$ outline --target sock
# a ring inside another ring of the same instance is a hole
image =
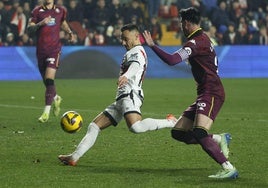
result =
[[[51,105],[53,101],[56,94],[55,86],[53,85],[48,85],[50,86],[46,86],[45,97],[45,104],[47,105]]]
[[[57,99],[58,95],[56,94],[53,98],[54,101]]]
[[[50,114],[48,113],[50,113],[51,105],[46,105],[44,109],[44,113]]]
[[[89,124],[88,130],[86,134],[79,144],[76,149],[72,154],[72,159],[76,161],[86,153],[94,144],[100,131],[99,127],[93,122]]]
[[[234,169],[234,166],[228,161],[225,162],[221,164],[224,170],[225,169],[230,170]]]
[[[225,157],[221,151],[221,150],[217,143],[209,136],[205,137],[199,140],[199,142],[203,149],[204,150],[214,159],[217,163],[222,164],[227,161],[226,157]]]
[[[219,144],[221,141],[221,136],[217,134],[212,134],[212,138],[215,142]]]
[[[174,121],[165,119],[157,119],[147,118],[141,121],[138,121],[133,124],[130,129],[131,132],[136,133],[142,133],[148,131],[156,130],[164,128],[170,128],[174,127],[175,123]]]

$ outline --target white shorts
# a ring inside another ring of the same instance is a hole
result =
[[[115,126],[121,121],[125,114],[130,113],[136,113],[141,114],[141,110],[140,109],[143,103],[143,94],[141,90],[137,91],[132,90],[132,91],[130,94],[119,97],[115,102],[110,105],[105,109],[104,113],[111,121],[114,126]]]

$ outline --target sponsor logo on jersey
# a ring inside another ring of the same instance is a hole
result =
[[[49,22],[47,24],[48,26],[52,26],[56,24],[56,19],[55,18],[51,18]]]
[[[205,106],[206,108],[206,103],[202,103],[198,102],[197,105],[199,110],[205,111],[204,110]]]
[[[130,55],[130,59],[138,59],[138,53],[135,53]]]

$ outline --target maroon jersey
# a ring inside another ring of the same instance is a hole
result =
[[[62,22],[66,19],[66,11],[67,10],[62,7],[54,5],[53,9],[48,9],[44,6],[39,6],[34,9],[31,14],[31,19],[30,21],[35,23],[36,24],[43,20],[45,18],[51,16],[51,20],[47,25],[43,26],[40,27],[37,31],[37,52],[38,54],[55,52],[59,52],[61,49],[61,44],[59,36],[59,34]]]
[[[224,100],[225,95],[224,90],[222,83],[218,74],[218,62],[216,54],[214,49],[207,35],[200,29],[189,38],[187,42],[182,46],[187,52],[189,56],[188,60],[191,66],[192,73],[197,84],[197,93],[200,97],[200,95],[208,94],[218,96]]]

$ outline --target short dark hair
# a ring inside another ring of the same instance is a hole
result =
[[[196,8],[192,7],[188,7],[190,8],[182,9],[180,11],[180,16],[182,21],[185,20],[189,21],[190,22],[195,24],[199,24],[201,19],[201,15],[199,11]]]
[[[138,32],[139,32],[139,27],[135,24],[129,23],[131,24],[127,24],[125,25],[121,28],[121,32],[125,31],[126,30],[130,31],[134,31],[134,30]]]

